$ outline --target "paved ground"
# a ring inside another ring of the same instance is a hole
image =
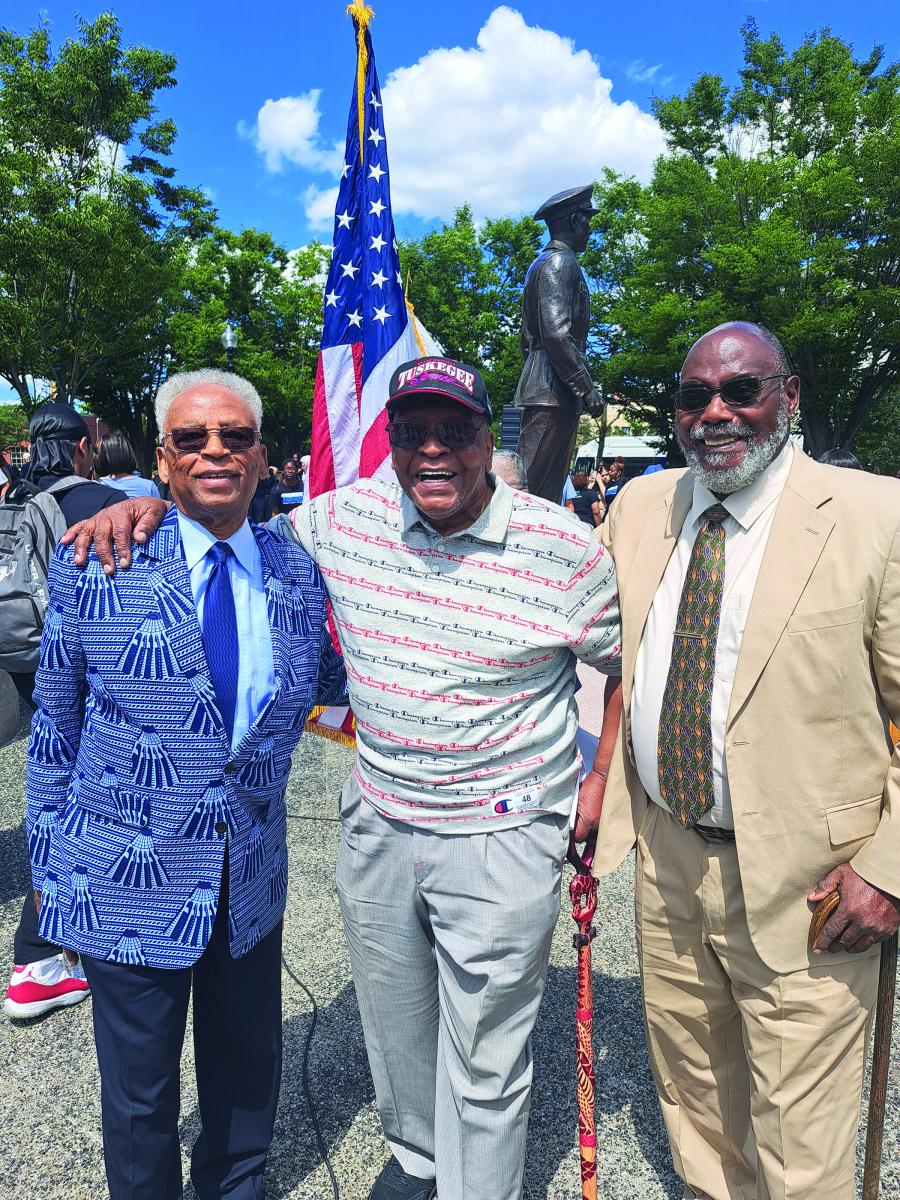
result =
[[[364,1200],[385,1156],[341,932],[333,880],[337,799],[350,760],[346,750],[311,737],[296,756],[289,797],[291,871],[285,945],[286,966],[309,987],[318,1004],[318,1019],[309,1052],[309,1079],[324,1140],[332,1161],[343,1200]],[[31,1023],[13,1024],[0,1017],[0,1200],[101,1200],[103,1187],[98,1091],[88,1003]],[[645,1057],[631,922],[630,863],[604,889],[594,959],[601,1195],[609,1200],[661,1200],[678,1196]],[[564,906],[554,942],[548,988],[536,1035],[536,1086],[526,1169],[527,1200],[575,1200],[579,1195],[572,1045],[575,961],[570,939],[573,925]],[[317,1146],[302,1083],[304,1050],[311,1030],[312,1007],[304,992],[285,973],[285,1076],[268,1181],[270,1197],[326,1200],[332,1192]],[[22,829],[24,741],[0,749],[0,945],[9,948],[27,878]],[[900,1199],[898,1136],[900,1125],[900,1045],[893,1068],[882,1196],[886,1200]],[[189,1041],[184,1056],[182,1144],[189,1149],[198,1129]]]

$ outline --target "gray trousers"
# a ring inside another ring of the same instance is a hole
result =
[[[341,799],[342,834],[337,861],[337,886],[379,1113],[389,1145],[407,1173],[437,1180],[440,1200],[520,1200],[532,1078],[531,1036],[545,984],[551,937],[559,914],[561,870],[568,839],[567,818],[550,815],[502,832],[449,835],[386,819],[362,798],[352,774]]]

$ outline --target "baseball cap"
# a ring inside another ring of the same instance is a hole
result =
[[[389,386],[389,397],[386,406],[389,410],[398,403],[412,397],[447,399],[457,402],[474,411],[486,415],[489,420],[494,419],[487,390],[480,372],[470,365],[449,358],[427,357],[410,361],[398,367],[392,375]]]

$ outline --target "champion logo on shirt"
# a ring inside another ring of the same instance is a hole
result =
[[[499,815],[504,815],[512,813],[524,812],[541,807],[541,796],[533,791],[527,791],[520,794],[504,798],[496,802],[493,811]]]

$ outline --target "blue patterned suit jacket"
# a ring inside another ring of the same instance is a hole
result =
[[[273,650],[276,689],[240,743],[231,749],[209,675],[174,508],[144,547],[135,546],[132,569],[107,579],[93,554],[86,571],[75,568],[70,550],[58,550],[50,571],[51,604],[44,629],[28,758],[27,830],[34,888],[41,891],[40,932],[50,941],[96,958],[168,968],[190,967],[207,945],[216,911],[224,860],[228,854],[230,943],[234,957],[247,953],[283,915],[287,878],[285,790],[293,752],[313,704],[346,702],[344,670],[325,630],[325,593],[317,567],[301,548],[253,526],[261,554]]]

